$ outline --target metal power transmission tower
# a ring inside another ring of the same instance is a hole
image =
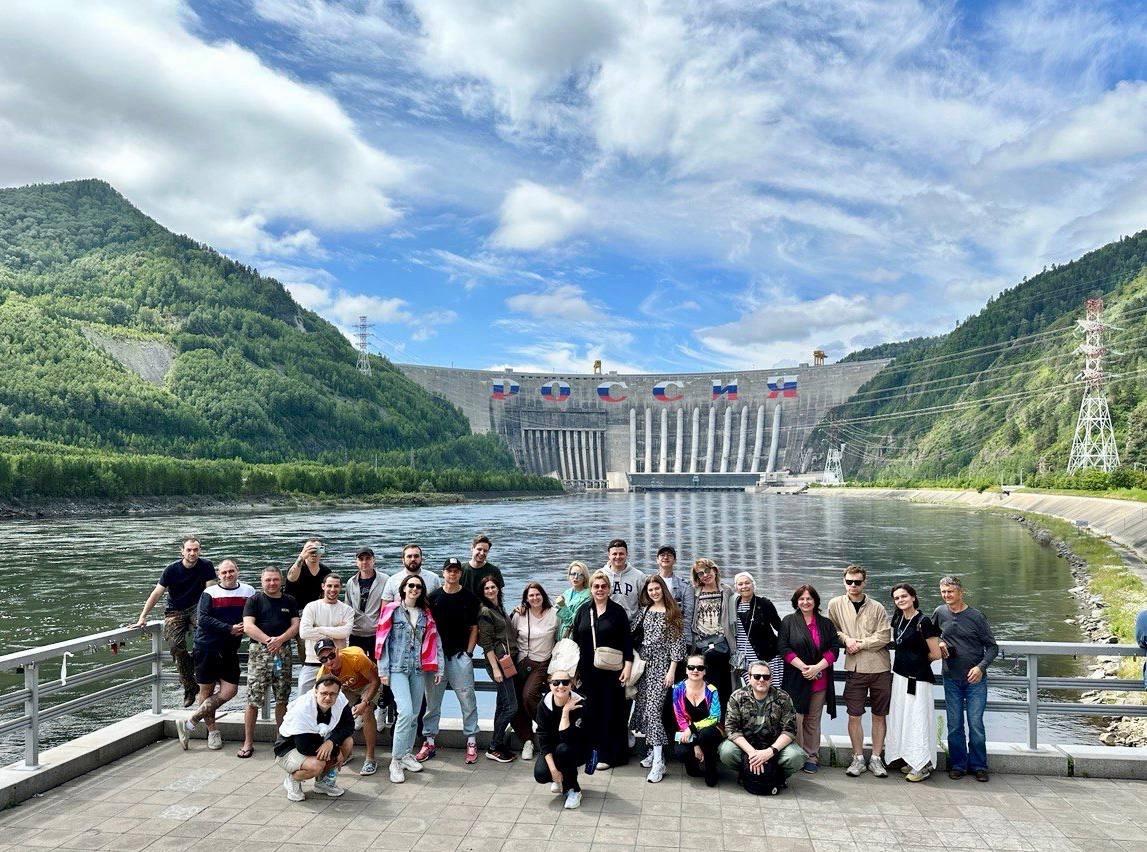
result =
[[[1102,321],[1103,299],[1088,299],[1086,303],[1086,319],[1077,321],[1085,336],[1085,342],[1077,349],[1085,358],[1084,370],[1075,378],[1084,380],[1084,388],[1068,465],[1068,475],[1084,469],[1098,468],[1109,472],[1120,464],[1105,391],[1105,378],[1102,363],[1108,352],[1103,340],[1105,331],[1112,327]]]
[[[842,443],[839,449],[831,448],[828,451],[825,470],[822,477],[822,484],[831,485],[839,485],[843,484],[844,480],[842,469],[842,457],[845,445]]]
[[[358,353],[357,369],[362,373],[366,375],[371,375],[371,368],[368,355],[368,345],[371,334],[372,325],[368,323],[366,315],[361,315],[356,327],[355,340]]]

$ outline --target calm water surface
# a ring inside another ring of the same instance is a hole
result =
[[[656,493],[572,496],[439,507],[234,514],[199,514],[5,522],[3,559],[9,567],[0,572],[0,653],[108,629],[133,621],[165,564],[177,558],[182,535],[197,534],[208,559],[236,558],[242,579],[258,587],[258,570],[269,563],[286,567],[307,537],[318,536],[326,542],[325,562],[345,577],[354,572],[354,548],[363,543],[374,547],[381,572],[397,571],[401,546],[410,540],[423,544],[426,567],[436,572],[448,556],[469,557],[468,542],[477,531],[484,531],[495,541],[491,557],[507,577],[507,600],[519,595],[527,579],[539,579],[554,596],[564,588],[565,567],[575,558],[597,567],[605,562],[605,545],[613,536],[628,539],[633,564],[651,571],[658,546],[674,544],[680,556],[679,571],[698,555],[716,559],[726,580],[742,569],[755,574],[760,592],[775,600],[783,616],[794,587],[812,581],[825,599],[842,591],[841,568],[851,560],[869,568],[870,592],[887,604],[892,583],[908,579],[921,593],[921,607],[928,612],[938,603],[937,580],[949,572],[963,576],[970,602],[986,612],[999,639],[1080,641],[1079,631],[1064,620],[1076,614],[1068,567],[1049,550],[1036,545],[1018,524],[993,514],[875,499],[769,496],[734,493]],[[126,708],[117,706],[82,718],[56,720],[45,733],[54,741],[66,739],[94,719],[118,718]],[[1023,739],[1027,728],[1024,717],[1004,713],[990,722],[989,739]],[[1050,740],[1089,738],[1083,722],[1052,719],[1042,734]],[[11,760],[19,756],[19,742],[0,742],[0,758]],[[8,690],[16,681],[2,674],[0,682]],[[143,708],[143,696],[125,710]],[[828,730],[842,729],[843,715]]]

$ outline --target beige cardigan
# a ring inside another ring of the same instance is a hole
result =
[[[843,646],[851,639],[858,641],[862,648],[857,654],[846,654],[845,670],[863,673],[877,673],[891,670],[890,654],[887,647],[891,641],[891,631],[890,618],[884,606],[868,595],[858,613],[845,594],[832,599],[829,603],[827,615],[837,628]]]

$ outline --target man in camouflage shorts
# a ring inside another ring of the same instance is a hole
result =
[[[736,690],[730,697],[725,719],[727,739],[719,745],[719,756],[722,764],[742,772],[760,772],[764,763],[774,759],[778,762],[786,777],[792,776],[806,761],[805,751],[795,743],[796,727],[796,715],[791,697],[784,690],[770,686],[771,673],[766,660],[751,664],[749,685]]]
[[[244,632],[249,638],[247,707],[244,716],[244,743],[236,755],[242,759],[254,754],[253,739],[258,710],[265,703],[268,689],[273,691],[275,702],[275,718],[277,727],[281,724],[286,711],[292,686],[293,652],[292,640],[297,636],[300,620],[300,608],[293,597],[282,592],[282,575],[278,568],[268,567],[261,574],[261,590],[248,600],[244,609]]]

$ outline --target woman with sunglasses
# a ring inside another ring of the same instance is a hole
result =
[[[717,688],[723,707],[727,705],[732,688],[731,656],[736,644],[731,625],[735,616],[735,608],[732,589],[721,583],[719,566],[712,559],[700,558],[695,561],[692,571],[695,594],[694,618],[692,628],[694,643],[693,650],[704,655],[706,666],[706,681]]]
[[[588,752],[584,726],[582,720],[586,712],[585,699],[572,689],[572,673],[559,669],[550,674],[549,690],[537,706],[536,721],[538,752],[534,768],[535,781],[542,784],[549,783],[551,791],[565,796],[565,809],[580,808],[582,796],[577,774],[578,766],[587,760]]]
[[[589,599],[589,570],[585,563],[580,561],[572,561],[566,573],[571,587],[554,601],[559,623],[559,638],[566,638],[570,635],[575,617],[578,611]]]
[[[685,680],[673,687],[672,702],[677,728],[674,738],[676,757],[684,764],[687,774],[692,777],[704,777],[707,786],[716,787],[718,778],[718,750],[723,736],[720,727],[722,706],[717,688],[706,682],[706,663],[703,654],[691,654],[685,661]]]
[[[797,588],[790,599],[794,612],[783,619],[778,636],[778,650],[786,662],[781,688],[791,697],[797,716],[797,743],[803,747],[808,757],[802,769],[808,773],[818,772],[822,713],[827,706],[829,718],[836,717],[836,699],[832,676],[833,665],[841,645],[837,630],[832,621],[820,613],[820,596],[813,586],[806,584]]]
[[[629,755],[625,692],[625,685],[630,675],[633,657],[632,637],[626,610],[610,598],[613,583],[608,571],[598,570],[590,578],[590,602],[580,609],[575,618],[572,637],[579,646],[580,656],[578,667],[579,684],[590,709],[583,719],[588,729],[590,747],[597,750],[597,769],[606,769],[627,763]]]
[[[735,638],[733,667],[744,685],[749,686],[749,669],[753,663],[759,661],[764,662],[769,666],[773,684],[780,684],[783,674],[783,660],[777,653],[777,633],[781,625],[781,619],[775,606],[769,598],[756,594],[754,577],[747,572],[740,572],[734,576],[735,604],[728,614],[731,619],[730,629]]]
[[[664,579],[655,574],[650,576],[639,595],[639,608],[633,619],[634,646],[645,662],[645,671],[638,683],[633,715],[633,726],[644,735],[649,750],[641,765],[650,770],[646,781],[657,783],[663,779],[665,770],[664,747],[669,742],[662,714],[665,698],[676,678],[677,661],[685,655],[683,616]]]
[[[376,658],[381,684],[390,686],[397,705],[398,717],[395,725],[389,776],[393,783],[405,782],[405,771],[420,772],[423,768],[412,753],[418,714],[425,694],[425,676],[432,676],[435,684],[441,681],[444,664],[443,648],[436,623],[430,610],[423,578],[412,575],[402,580],[398,588],[398,599],[384,605],[380,612],[376,635]]]
[[[502,606],[502,591],[493,577],[487,577],[481,584],[481,607],[478,619],[478,644],[482,647],[490,676],[497,685],[495,709],[491,744],[486,753],[487,759],[502,763],[511,763],[517,756],[506,745],[506,732],[517,712],[518,703],[513,674],[506,675],[499,660],[504,659],[515,660],[518,652],[516,632]]]
[[[515,628],[519,651],[515,681],[517,693],[518,709],[513,725],[516,733],[523,743],[522,760],[533,760],[534,752],[532,723],[544,689],[546,674],[555,643],[558,626],[557,614],[544,588],[540,583],[530,581],[523,590],[521,604],[510,616],[511,625]]]

